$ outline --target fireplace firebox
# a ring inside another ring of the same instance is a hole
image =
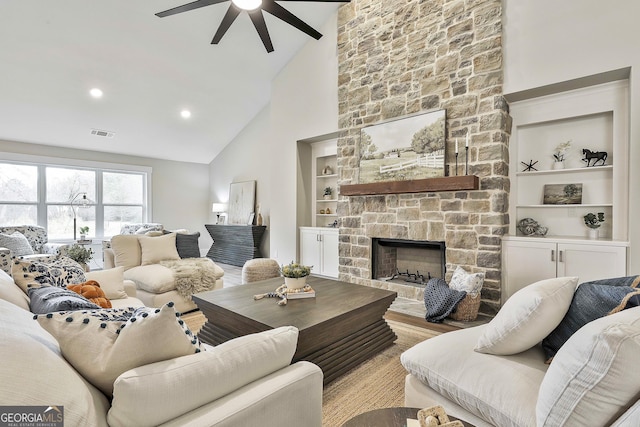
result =
[[[372,279],[387,281],[416,286],[423,286],[431,278],[444,278],[446,258],[445,242],[439,241],[423,241],[399,239],[372,238],[371,265]]]

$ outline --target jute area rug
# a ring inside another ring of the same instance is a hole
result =
[[[398,322],[386,320],[398,337],[394,345],[358,366],[326,386],[323,392],[323,427],[338,427],[351,418],[361,413],[376,409],[388,407],[404,406],[404,381],[407,371],[401,366],[399,358],[401,353],[416,344],[441,333]]]

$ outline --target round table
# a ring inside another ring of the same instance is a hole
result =
[[[341,427],[406,427],[406,419],[417,419],[417,413],[421,408],[397,407],[372,410],[358,415],[344,423]],[[467,427],[474,427],[473,425],[460,420]],[[449,415],[451,421],[459,420]]]

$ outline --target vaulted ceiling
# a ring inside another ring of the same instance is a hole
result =
[[[265,13],[265,19],[275,50],[268,54],[246,12],[239,16],[218,45],[210,45],[211,40],[229,6],[227,2],[164,18],[155,17],[155,13],[186,3],[182,0],[0,0],[0,140],[24,142],[208,164],[252,119],[269,102],[271,81],[305,43],[316,41],[277,18]],[[295,1],[280,4],[316,29],[320,29],[342,3],[322,3]],[[105,94],[99,99],[91,98],[89,91],[96,86]],[[112,138],[92,135],[91,130],[114,132]],[[183,109],[191,110],[191,118],[185,119],[180,114]]]

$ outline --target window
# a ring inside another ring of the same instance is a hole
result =
[[[0,225],[38,224],[47,228],[49,240],[73,239],[75,224],[76,238],[80,227],[89,227],[89,236],[101,238],[117,234],[124,223],[145,222],[148,216],[148,199],[147,184],[150,174],[145,170],[114,170],[113,168],[85,167],[36,163],[31,164],[0,162]]]

